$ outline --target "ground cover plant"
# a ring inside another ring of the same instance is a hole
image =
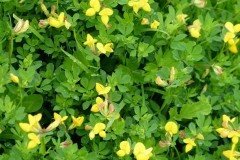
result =
[[[138,160],[179,160],[186,159],[191,160],[240,159],[239,139],[240,135],[240,126],[239,122],[240,102],[239,78],[240,74],[239,40],[240,24],[240,1],[234,0],[92,0],[0,0],[0,137],[0,159],[21,160],[39,159],[60,160],[66,159],[89,160],[113,159]]]

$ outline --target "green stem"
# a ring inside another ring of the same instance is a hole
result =
[[[43,155],[45,155],[46,151],[45,138],[46,137],[42,137],[41,141],[41,145],[39,149],[39,153]]]
[[[143,84],[141,84],[141,88],[142,96],[142,107],[145,107],[146,106],[145,101],[145,97],[144,88]]]
[[[8,52],[9,64],[9,68],[8,68],[10,71],[11,64],[11,60],[13,49],[13,39],[14,35],[12,34],[10,38],[9,44],[8,47]]]
[[[173,147],[175,150],[177,154],[179,160],[181,160],[180,155],[176,147],[174,145]]]

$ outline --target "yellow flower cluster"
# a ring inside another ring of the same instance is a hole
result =
[[[99,52],[97,53],[102,54],[104,54],[108,52],[110,53],[113,52],[113,43],[108,43],[104,45],[103,44],[99,42],[99,43],[96,44],[96,46]],[[84,43],[84,45],[86,45],[90,47],[93,52],[95,51],[95,44],[97,41],[97,39],[95,39],[89,34],[87,34],[87,39]]]
[[[201,23],[199,19],[198,19],[194,21],[192,25],[188,26],[188,30],[189,30],[191,36],[195,38],[199,38],[200,37]]]
[[[233,53],[238,53],[237,44],[239,42],[239,38],[237,36],[236,38],[236,33],[240,32],[240,24],[233,25],[231,22],[227,22],[225,23],[225,27],[228,31],[224,36],[224,42],[227,43],[228,43],[229,47],[229,51],[231,51]]]
[[[45,15],[48,17],[47,20],[40,20],[38,26],[39,24],[39,27],[43,28],[47,26],[48,25],[53,26],[51,27],[59,28],[63,26],[64,26],[68,29],[70,28],[71,24],[72,23],[69,23],[64,15],[64,12],[62,12],[58,15],[59,14],[55,13],[55,6],[52,6],[51,15],[49,12],[46,7],[43,3],[40,3],[41,8]]]
[[[152,147],[147,149],[146,148],[143,143],[139,142],[137,142],[134,147],[133,151],[134,157],[135,155],[136,160],[148,160],[152,155],[152,153],[151,153],[153,149]],[[125,155],[129,155],[131,150],[131,146],[129,142],[127,141],[122,141],[120,144],[120,150],[119,150],[115,153],[120,157],[124,157]]]
[[[231,160],[236,160],[238,159],[234,157],[240,157],[240,153],[237,151],[236,150],[236,145],[238,144],[240,135],[240,131],[234,128],[233,129],[233,125],[229,125],[229,123],[233,123],[235,120],[235,118],[229,119],[231,118],[226,115],[223,115],[223,117],[222,128],[218,128],[216,131],[219,133],[221,138],[231,138],[232,142],[232,145],[231,150],[228,150],[223,152],[224,156],[230,159]]]
[[[130,0],[128,3],[129,6],[132,7],[133,7],[133,11],[137,14],[140,8],[141,10],[141,7],[144,11],[149,12],[151,11],[151,8],[148,2],[148,0]]]
[[[110,17],[113,13],[113,10],[110,8],[103,8],[100,12],[101,4],[100,6],[100,1],[98,0],[90,0],[90,8],[86,11],[85,15],[88,16],[94,16],[98,11],[100,16],[101,16],[101,20],[105,26],[107,26],[109,21],[109,15]]]
[[[155,20],[150,24],[149,20],[147,18],[143,18],[141,22],[141,25],[150,25],[150,28],[155,29],[157,29],[160,24],[160,22],[156,20]]]
[[[59,114],[55,113],[54,114],[54,122],[51,123],[46,129],[42,129],[42,128],[39,122],[41,120],[42,116],[42,114],[40,113],[36,115],[34,115],[28,114],[28,119],[29,123],[19,123],[20,128],[24,131],[27,132],[28,132],[28,137],[30,140],[27,147],[29,149],[35,148],[36,146],[40,144],[40,139],[43,134],[49,132],[53,130],[61,124],[65,125],[64,124],[64,122],[68,117],[69,116],[65,116],[61,117]],[[73,122],[72,123],[68,129],[69,130],[79,126],[83,123],[84,117],[80,117],[76,118],[73,116],[72,117]]]

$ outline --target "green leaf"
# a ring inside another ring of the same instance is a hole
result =
[[[200,115],[207,115],[211,113],[212,108],[208,101],[206,99],[202,99],[204,100],[201,100],[197,102],[188,103],[182,106],[181,110],[180,111],[180,115],[179,113],[180,118],[185,119],[191,119],[195,117],[198,117]]]
[[[33,95],[29,95],[23,98],[22,105],[23,106],[25,107],[25,111],[28,113],[35,112],[39,110],[42,106],[43,102],[43,97],[41,95],[37,94],[31,94]]]

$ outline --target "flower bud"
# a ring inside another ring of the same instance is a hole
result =
[[[90,140],[94,139],[95,135],[93,131],[92,130],[89,134],[89,136]]]
[[[10,73],[10,77],[13,82],[15,83],[19,83],[19,78],[15,75],[12,73]]]
[[[201,79],[203,79],[208,75],[210,70],[208,69],[206,69],[202,75]]]
[[[147,18],[143,18],[141,22],[141,25],[146,25],[150,24],[148,19]]]
[[[49,25],[48,20],[40,20],[38,24],[39,29],[40,28],[44,28],[48,26]]]
[[[17,33],[20,31],[23,26],[24,22],[22,19],[19,19],[17,23],[14,28],[14,32]]]
[[[157,76],[156,80],[155,78],[155,83],[158,85],[164,86],[168,86],[168,83],[166,81],[162,80],[160,76]]]
[[[217,65],[212,65],[213,71],[218,75],[222,75],[223,73],[223,71],[221,67]]]
[[[41,1],[40,6],[42,10],[46,16],[49,16],[49,12],[44,4],[43,4]]]
[[[208,3],[204,0],[194,0],[193,2],[196,7],[200,8],[204,8],[207,4]]]
[[[202,89],[201,94],[202,94],[207,91],[207,89],[208,85],[206,83]]]
[[[175,73],[176,75],[175,68],[173,67],[171,67],[170,74],[169,84],[172,84],[175,78]]]
[[[86,125],[85,128],[85,130],[90,130],[94,127],[87,125]]]
[[[110,104],[109,107],[109,114],[113,113],[115,109],[115,106],[112,104]]]
[[[60,148],[66,148],[72,144],[72,142],[65,141],[61,143],[60,144]]]

